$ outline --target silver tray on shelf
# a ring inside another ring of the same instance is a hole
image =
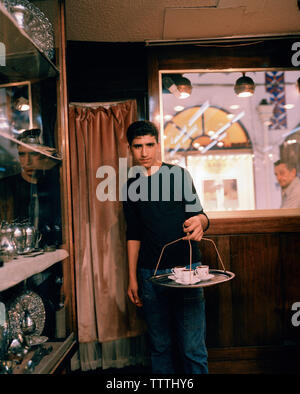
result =
[[[158,275],[154,275],[148,279],[155,284],[168,287],[177,288],[192,288],[207,287],[223,283],[229,281],[235,277],[235,274],[229,271],[224,270],[210,269],[209,273],[211,277],[207,280],[201,280],[193,284],[184,284],[178,283],[172,279],[172,275],[169,273]]]
[[[30,290],[26,290],[14,299],[9,306],[8,313],[10,332],[12,338],[17,338],[19,334],[23,335],[24,334],[22,325],[25,320],[26,316],[30,318],[33,323],[33,331],[28,335],[26,335],[29,342],[31,342],[31,345],[36,344],[41,341],[41,335],[43,331],[45,323],[46,315],[44,304],[41,297],[36,293]]]

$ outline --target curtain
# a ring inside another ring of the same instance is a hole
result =
[[[136,309],[127,296],[128,272],[125,232],[125,224],[121,202],[117,199],[113,201],[100,201],[97,197],[97,187],[103,179],[96,178],[97,170],[103,166],[109,166],[116,171],[116,197],[118,193],[119,158],[128,158],[128,146],[126,138],[126,130],[130,123],[136,120],[137,108],[135,99],[123,102],[87,104],[70,104],[69,111],[72,196],[74,229],[74,241],[78,334],[81,369],[83,370],[99,368],[120,367],[144,362],[144,324]]]

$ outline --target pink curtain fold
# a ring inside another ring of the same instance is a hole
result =
[[[137,108],[135,99],[96,107],[91,106],[69,105],[71,174],[74,232],[74,244],[75,250],[78,333],[79,343],[104,342],[140,335],[144,330],[144,323],[139,317],[135,308],[130,302],[127,295],[127,265],[125,227],[122,205],[118,198],[118,187],[116,188],[117,201],[98,201],[96,194],[97,187],[103,179],[97,179],[96,175],[98,168],[105,165],[113,167],[117,176],[117,185],[119,172],[119,158],[128,158],[128,146],[126,138],[126,131],[129,124],[137,119]]]

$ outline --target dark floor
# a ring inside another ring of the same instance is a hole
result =
[[[285,360],[285,362],[274,359],[252,360],[219,360],[209,361],[209,375],[233,375],[272,375],[293,374],[300,375],[300,359],[298,356],[297,360],[290,359],[289,361]],[[79,370],[70,372],[73,375],[112,375],[116,376],[127,375],[139,375],[139,376],[151,374],[151,368],[143,366],[131,366],[118,369],[115,368],[90,370],[85,372]]]
[[[128,366],[130,367],[119,368],[119,369],[115,368],[111,368],[105,369],[100,368],[93,370],[91,370],[84,372],[80,370],[72,371],[71,374],[74,375],[97,375],[102,374],[123,375],[138,375],[149,374],[151,373],[151,369],[150,367],[140,366]]]

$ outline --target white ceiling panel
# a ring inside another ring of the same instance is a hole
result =
[[[279,33],[292,33],[300,31],[300,12],[297,5],[297,0],[184,0],[66,0],[67,40],[110,42],[138,42],[149,40],[201,38],[236,35]]]

